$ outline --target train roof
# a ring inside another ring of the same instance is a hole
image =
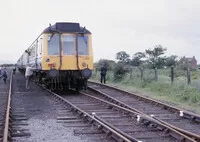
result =
[[[74,33],[78,33],[89,34],[87,33],[91,34],[91,32],[84,27],[81,27],[79,23],[63,22],[59,22],[55,23],[55,24],[51,26],[51,25],[44,30],[43,33],[51,33],[56,32],[61,33],[65,32]]]

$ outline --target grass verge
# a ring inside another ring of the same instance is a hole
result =
[[[197,80],[192,83],[191,85],[187,85],[185,80],[181,78],[177,78],[174,82],[175,83],[171,84],[169,78],[166,78],[166,76],[160,76],[160,78],[158,82],[154,81],[152,77],[152,76],[145,77],[142,81],[139,77],[134,76],[126,75],[120,80],[115,80],[112,72],[108,72],[107,77],[107,84],[110,84],[129,91],[135,93],[149,97],[153,98],[158,100],[175,106],[200,114],[200,93],[198,88],[199,84]],[[94,73],[91,80],[98,81],[100,80],[100,77],[99,73]]]

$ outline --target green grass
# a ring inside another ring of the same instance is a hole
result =
[[[192,81],[190,85],[187,85],[187,82],[184,71],[176,71],[176,77],[173,84],[170,81],[170,71],[168,70],[158,70],[158,82],[154,81],[154,72],[153,70],[147,71],[144,72],[143,80],[142,81],[140,77],[140,73],[137,69],[131,74],[127,74],[123,76],[123,79],[119,80],[115,80],[114,76],[112,71],[108,72],[107,75],[107,83],[132,92],[136,92],[142,95],[143,95],[157,99],[161,101],[165,101],[176,106],[192,111],[196,112],[200,114],[200,73],[199,71],[195,71],[191,72],[191,79]],[[94,72],[92,78],[92,80],[99,81],[100,79],[100,73],[98,72]]]

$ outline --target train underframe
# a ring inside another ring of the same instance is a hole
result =
[[[78,70],[73,71],[71,70],[67,70],[65,71],[58,71],[57,75],[54,77],[52,77],[50,76],[48,71],[35,71],[32,76],[32,79],[33,81],[38,83],[41,84],[47,88],[51,90],[67,90],[72,89],[78,91],[82,90],[82,89],[86,90],[87,88],[87,79],[82,76],[81,71],[76,71]],[[23,73],[25,73],[25,71],[23,70],[19,70]]]
[[[77,91],[84,89],[85,91],[87,88],[87,79],[85,79],[82,75],[80,71],[73,71],[69,70],[67,71],[59,71],[57,76],[53,77],[49,76],[48,71],[40,72],[34,72],[33,79],[35,81],[44,85],[51,90],[64,90],[75,89]]]

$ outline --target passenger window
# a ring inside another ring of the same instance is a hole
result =
[[[36,44],[33,44],[31,48],[30,49],[30,55],[28,56],[32,57],[35,57],[36,51]]]
[[[88,46],[88,37],[86,36],[78,36],[78,54],[81,55],[89,55]]]
[[[74,36],[64,35],[62,37],[63,51],[64,55],[74,55],[75,54],[74,50],[75,44],[75,37]]]
[[[59,35],[49,35],[48,38],[48,55],[59,55]]]

